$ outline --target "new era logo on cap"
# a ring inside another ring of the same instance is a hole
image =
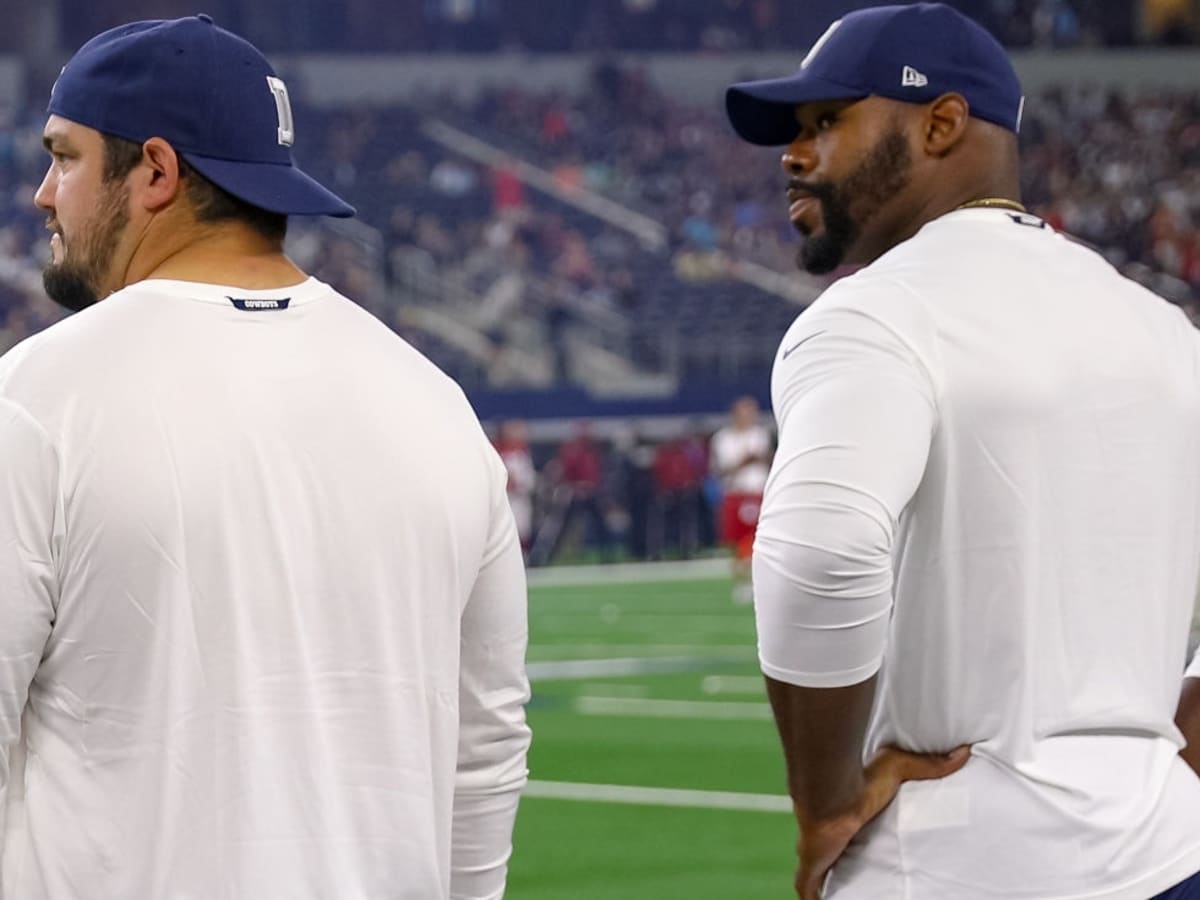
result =
[[[904,87],[913,87],[920,88],[928,85],[928,79],[924,74],[909,66],[905,66],[903,69],[901,85]]]

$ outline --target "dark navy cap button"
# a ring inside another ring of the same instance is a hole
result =
[[[198,14],[196,17],[203,22],[210,25],[214,24],[213,19],[210,15],[206,14]]]

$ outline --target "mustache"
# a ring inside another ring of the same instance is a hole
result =
[[[795,178],[789,180],[786,192],[790,200],[798,196],[809,196],[826,203],[831,201],[836,196],[836,191],[832,184],[816,182],[805,182]]]

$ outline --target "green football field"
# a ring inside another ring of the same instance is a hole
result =
[[[615,567],[582,576],[600,583],[567,584],[551,570],[531,577],[529,673],[534,687],[528,716],[535,735],[530,755],[531,782],[523,798],[517,824],[507,897],[511,900],[741,900],[791,897],[794,830],[787,800],[782,759],[755,659],[752,610],[731,603],[729,580],[702,565],[681,571],[701,576],[679,581],[679,568]]]

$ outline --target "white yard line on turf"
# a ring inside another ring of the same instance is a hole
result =
[[[563,680],[687,672],[702,670],[713,663],[712,656],[698,657],[633,658],[595,659],[548,661],[527,663],[526,672],[531,681]]]
[[[588,695],[597,696],[605,696],[635,698],[643,698],[649,695],[649,687],[643,684],[631,684],[607,682],[588,682],[580,685],[580,691]]]
[[[730,561],[718,558],[685,561],[582,565],[578,566],[556,566],[532,569],[527,572],[529,586],[536,587],[609,584],[614,583],[649,582],[717,579],[730,576]]]
[[[770,721],[773,717],[768,703],[704,701],[692,701],[606,697],[579,695],[572,700],[572,708],[581,715],[696,719],[709,720],[739,720]]]
[[[644,659],[662,658],[668,656],[702,656],[715,662],[744,662],[757,660],[757,650],[752,642],[737,644],[654,644],[576,643],[572,642],[550,643],[530,644],[528,651],[529,657],[554,656],[565,658],[595,657],[599,658],[639,656]]]
[[[541,608],[534,613],[539,629],[545,633],[570,631],[575,632],[590,625],[593,633],[597,628],[591,623],[599,623],[612,628],[620,627],[635,632],[661,633],[665,629],[670,629],[685,636],[695,634],[708,634],[716,631],[724,637],[731,630],[753,634],[755,627],[753,620],[745,615],[732,613],[725,615],[705,613],[659,613],[633,612],[619,609],[613,612],[590,611],[586,612],[548,612]]]
[[[762,696],[766,688],[762,675],[748,676],[722,675],[717,674],[704,677],[701,684],[701,690],[708,695],[726,694],[755,695]]]
[[[538,781],[529,781],[523,792],[524,797],[661,806],[770,812],[792,812],[792,802],[784,796],[747,793],[639,787],[631,786]]]

